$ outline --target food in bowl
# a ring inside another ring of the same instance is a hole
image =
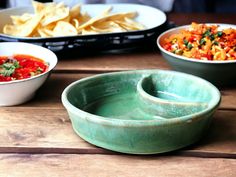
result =
[[[137,12],[127,12],[111,13],[112,7],[105,9],[102,13],[92,17],[86,12],[81,12],[81,5],[76,5],[71,8],[67,7],[63,3],[40,3],[32,0],[32,2],[34,9],[34,14],[25,13],[19,16],[15,15],[11,16],[12,24],[5,24],[3,28],[3,33],[8,35],[20,37],[50,37],[65,36],[82,35],[103,33],[120,32],[132,31],[137,30],[141,30],[145,28],[143,25],[135,21],[134,18],[138,15]]]
[[[43,73],[48,69],[48,62],[47,64],[44,60],[28,55],[23,55],[17,54],[19,55],[7,56],[0,56],[0,82],[5,82],[9,81],[18,80],[29,78]]]
[[[202,24],[192,23],[190,27],[182,30],[179,33],[175,33],[164,39],[163,48],[168,51],[178,55],[184,56],[189,58],[193,58],[201,60],[236,60],[236,29],[230,28],[220,29],[219,25],[207,24]]]
[[[174,70],[183,72],[195,75],[203,78],[218,86],[234,86],[235,84],[236,74],[235,69],[236,71],[236,59],[214,60],[209,60],[205,58],[200,59],[187,57],[182,54],[177,54],[165,49],[164,46],[167,44],[166,39],[168,39],[172,36],[176,34],[181,34],[182,31],[191,29],[192,27],[189,25],[183,25],[185,26],[181,26],[173,28],[164,32],[160,35],[159,36],[157,40],[157,44],[160,50],[162,55]],[[236,25],[230,24],[213,24],[223,30],[226,29],[236,29]],[[212,24],[205,24],[208,26],[214,25]],[[231,40],[235,40],[235,37],[234,39]]]
[[[0,106],[7,106],[18,105],[30,100],[34,96],[36,92],[43,84],[49,76],[50,73],[57,63],[57,56],[51,51],[47,49],[40,46],[21,42],[0,42],[0,56],[3,56],[3,61],[2,65],[7,65],[0,68],[0,72],[2,72],[1,76],[6,75],[14,78],[6,78],[10,81],[4,81],[0,82]],[[32,69],[33,67],[37,71],[33,73],[27,72]],[[21,72],[14,72],[18,70],[22,70]],[[25,67],[20,68],[23,64]],[[19,77],[19,79],[15,79],[15,77]],[[23,61],[26,57],[26,62]],[[24,69],[29,70],[24,72]],[[15,56],[13,57],[9,57],[7,56]],[[19,76],[15,76],[19,73]]]

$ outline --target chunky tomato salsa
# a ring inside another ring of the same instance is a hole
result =
[[[192,58],[203,60],[213,60],[217,61],[222,60],[236,60],[236,29],[228,28],[221,30],[218,25],[212,25],[192,23],[189,28],[178,33],[172,35],[168,38],[165,39],[164,49],[173,53],[187,57]]]
[[[8,81],[19,80],[32,77],[40,74],[45,72],[48,68],[48,64],[44,61],[43,60],[29,55],[25,55],[19,54],[20,55],[8,56],[0,56],[0,82],[4,82]]]

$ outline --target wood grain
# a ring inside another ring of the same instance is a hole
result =
[[[0,124],[0,152],[32,152],[39,153],[37,152],[54,153],[111,153],[110,151],[106,151],[91,145],[83,140],[74,133],[71,126],[71,123],[64,108],[42,108],[38,107],[33,108],[19,107],[7,107],[3,108],[0,108],[1,115]],[[214,120],[208,134],[203,139],[203,140],[192,146],[191,146],[181,150],[191,152],[190,156],[198,156],[200,152],[220,154],[225,157],[232,156],[232,158],[236,158],[236,111],[217,111],[214,117]]]
[[[148,177],[155,176],[165,176],[172,177],[170,176],[193,177],[213,177],[220,176],[235,177],[236,173],[235,169],[236,165],[236,160],[232,159],[223,159],[219,158],[215,159],[205,158],[194,158],[190,157],[186,158],[173,156],[131,156],[125,155],[121,156],[117,155],[74,155],[76,154],[66,155],[53,154],[43,155],[19,154],[0,154],[0,172],[1,176],[21,177],[22,176],[52,177],[79,176],[92,177],[96,176],[103,177],[113,177],[120,176],[124,177],[129,176],[143,177],[144,176]]]
[[[61,95],[64,89],[71,83],[82,78],[94,75],[96,74],[80,74],[82,73],[75,74],[67,73],[69,74],[59,73],[53,73],[47,82],[40,88],[35,97],[30,102],[20,105],[20,107],[47,107],[62,108],[61,99]],[[229,88],[227,88],[221,89],[222,99],[221,106],[220,104],[220,109],[232,110],[236,110],[236,98],[235,100],[236,94],[236,89],[233,87]]]
[[[64,88],[69,84],[79,79],[93,75],[94,74],[73,74],[53,73],[50,78],[38,92],[35,98],[29,102],[16,107],[5,107],[0,108],[1,117],[0,122],[0,152],[28,152],[35,153],[40,152],[49,153],[53,152],[58,153],[112,153],[110,152],[91,145],[85,142],[72,131],[71,125],[66,112],[61,103],[61,94]],[[202,152],[207,153],[207,156],[214,156],[227,157],[231,156],[235,159],[236,135],[235,131],[236,129],[236,112],[232,111],[236,109],[236,99],[234,99],[236,92],[235,88],[230,88],[221,90],[222,96],[222,103],[220,107],[221,111],[217,111],[210,134],[199,143],[180,152],[184,155],[193,156],[204,156]]]
[[[55,72],[66,72],[79,73],[77,72],[84,73],[96,73],[116,71],[126,70],[143,69],[169,69],[170,67],[158,51],[139,52],[135,51],[137,52],[130,53],[108,54],[99,54],[95,55],[72,58],[68,58],[60,59],[55,70]]]

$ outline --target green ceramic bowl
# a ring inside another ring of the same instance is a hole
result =
[[[157,40],[157,44],[163,56],[174,70],[183,72],[195,75],[203,78],[218,86],[236,85],[235,84],[236,74],[235,69],[236,71],[236,60],[232,61],[207,61],[190,58],[174,54],[166,50],[162,47],[164,44],[164,39],[169,37],[170,35],[179,33],[181,30],[189,28],[189,25],[185,25],[187,26],[182,26],[174,28],[164,32],[159,36]],[[232,28],[236,29],[236,25],[224,24],[216,24],[219,25],[221,29],[228,28]]]
[[[160,153],[175,150],[184,147],[193,143],[200,139],[210,125],[212,115],[219,105],[220,101],[220,94],[216,87],[210,83],[200,78],[190,75],[173,71],[151,70],[138,70],[131,71],[103,74],[90,77],[79,80],[69,85],[62,93],[62,102],[66,109],[72,122],[74,130],[80,137],[92,144],[101,147],[115,151],[134,154],[149,154]]]

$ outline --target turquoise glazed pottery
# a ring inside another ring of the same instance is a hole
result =
[[[146,112],[147,114],[167,118],[181,117],[195,113],[207,108],[207,103],[197,97],[202,96],[203,92],[197,96],[194,94],[190,96],[186,95],[189,92],[193,91],[191,87],[189,88],[184,88],[176,89],[180,84],[182,88],[187,80],[177,80],[171,83],[172,87],[166,87],[165,83],[160,75],[150,75],[149,77],[145,77],[138,82],[137,89],[137,93],[139,100],[138,99],[139,108]],[[198,94],[200,91],[198,88]]]
[[[92,144],[101,147],[115,151],[134,154],[150,154],[166,152],[178,149],[184,147],[193,143],[200,139],[210,125],[212,115],[219,105],[220,101],[220,94],[216,87],[210,83],[198,77],[182,73],[172,71],[154,70],[138,70],[131,71],[103,74],[90,77],[79,80],[69,85],[62,93],[62,102],[66,109],[72,122],[74,131],[82,138]]]
[[[224,86],[235,85],[236,74],[235,69],[236,71],[236,60],[220,61],[199,60],[197,59],[184,57],[184,56],[177,55],[166,50],[163,47],[165,40],[165,39],[174,34],[180,33],[183,29],[187,29],[191,26],[187,25],[186,26],[182,26],[174,28],[164,32],[159,36],[157,40],[157,44],[163,56],[174,70],[183,72],[195,75],[203,78],[218,86]],[[232,28],[236,29],[236,25],[226,24],[214,24],[219,26],[221,29],[228,28]]]

